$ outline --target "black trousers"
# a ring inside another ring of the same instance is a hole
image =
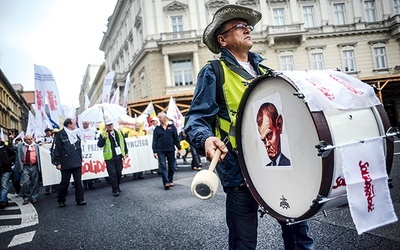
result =
[[[71,176],[72,174],[75,185],[75,196],[76,202],[83,201],[84,199],[84,193],[81,180],[82,178],[82,173],[81,166],[77,168],[62,170],[61,171],[61,181],[59,189],[58,200],[56,201],[61,202],[65,202],[66,200],[65,198],[67,194]]]
[[[109,177],[109,182],[112,188],[112,192],[117,192],[120,188],[121,179],[123,166],[122,165],[122,159],[118,159],[114,160],[107,160],[106,162],[107,170]]]

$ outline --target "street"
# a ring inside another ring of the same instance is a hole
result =
[[[109,186],[103,178],[96,185],[96,189],[85,191],[86,206],[77,206],[73,195],[74,189],[70,186],[65,208],[59,208],[54,193],[48,196],[44,196],[44,188],[41,187],[38,204],[22,205],[22,199],[10,193],[11,205],[4,210],[0,210],[0,249],[211,249],[227,249],[227,228],[225,222],[225,196],[221,187],[213,198],[205,201],[195,198],[190,191],[191,182],[197,171],[191,170],[190,165],[184,165],[182,159],[178,159],[179,170],[175,173],[174,187],[164,190],[160,176],[146,172],[144,179],[134,180],[131,174],[124,178],[121,186],[122,190],[120,197],[114,197]],[[309,221],[312,235],[315,241],[315,249],[400,249],[400,222],[384,226],[358,235],[347,207],[327,209],[327,217],[319,213]],[[258,249],[284,249],[279,226],[275,219],[267,215],[259,220]],[[396,140],[394,161],[390,177],[394,187],[390,189],[392,200],[397,216],[400,216],[400,142]]]

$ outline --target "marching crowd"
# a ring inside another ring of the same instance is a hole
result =
[[[111,185],[113,196],[119,196],[121,189],[119,185],[122,178],[122,160],[128,156],[128,149],[124,138],[135,137],[153,134],[153,149],[154,157],[159,161],[159,168],[150,172],[161,175],[164,188],[168,189],[173,186],[173,175],[177,167],[176,157],[181,157],[180,151],[175,155],[176,149],[186,148],[186,153],[182,156],[186,164],[186,156],[190,149],[188,143],[184,141],[185,137],[183,131],[178,135],[176,127],[170,121],[163,111],[157,117],[149,118],[150,127],[146,129],[137,121],[133,129],[115,129],[112,120],[104,120],[105,129],[98,129],[91,127],[89,122],[84,121],[81,128],[76,128],[76,123],[68,117],[63,124],[64,128],[60,130],[47,128],[44,137],[36,139],[28,133],[21,138],[15,138],[16,133],[12,132],[9,136],[9,141],[3,141],[0,137],[0,153],[1,187],[0,210],[8,206],[8,199],[7,194],[11,191],[11,184],[16,195],[23,198],[23,205],[38,202],[39,190],[42,177],[42,172],[39,147],[43,144],[50,144],[51,163],[61,172],[61,182],[57,185],[45,186],[45,195],[52,193],[57,193],[57,200],[60,207],[65,207],[65,204],[71,177],[73,177],[73,185],[75,192],[75,198],[77,205],[86,205],[84,198],[84,190],[95,188],[95,182],[99,182],[99,179],[82,180],[82,156],[81,141],[90,140],[97,140],[97,145],[102,149],[108,175],[105,179]],[[192,169],[201,170],[201,161],[193,157]],[[134,179],[143,179],[143,172],[133,174]],[[197,155],[191,151],[192,155]]]

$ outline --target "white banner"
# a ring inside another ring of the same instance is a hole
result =
[[[126,139],[129,157],[123,160],[123,174],[127,174],[145,171],[149,170],[158,169],[158,161],[153,157],[152,146],[152,135],[147,136],[143,136],[127,138]],[[82,167],[82,180],[99,178],[108,176],[106,168],[106,164],[104,160],[102,148],[97,147],[97,140],[88,140],[86,141],[82,141],[83,158]],[[61,175],[59,170],[57,170],[55,166],[51,164],[50,151],[51,144],[43,144],[40,148],[41,164],[42,168],[43,186],[59,184],[61,180]]]
[[[110,94],[112,85],[114,80],[115,72],[116,71],[110,71],[106,76],[103,83],[102,98],[102,103],[109,103],[110,101]]]
[[[356,78],[339,71],[329,70],[310,70],[306,71],[282,71],[283,75],[289,77],[296,85],[304,96],[311,111],[318,111],[333,108],[342,109],[344,110],[365,108],[375,106],[381,104],[379,100],[376,96],[372,87]]]
[[[379,138],[360,143],[342,146],[340,148],[343,160],[343,170],[346,183],[346,187],[348,200],[351,214],[357,230],[358,235],[369,230],[391,223],[396,222],[397,218],[394,212],[393,206],[388,187],[388,177],[386,171],[385,155],[383,151],[383,138]]]
[[[179,134],[182,130],[183,128],[184,118],[176,104],[174,100],[171,95],[170,99],[167,112],[166,114],[168,118],[172,119],[176,128],[177,128],[177,133]]]
[[[61,104],[57,86],[56,82],[52,73],[47,67],[42,66],[34,65],[35,73],[35,89],[45,92],[44,96],[41,96],[42,99],[44,97],[47,102],[49,109],[50,118],[53,127],[61,127],[60,121],[60,117],[64,117],[64,115],[61,108]],[[38,110],[42,110],[45,111],[41,105],[36,102],[39,98],[39,95],[37,100],[36,98],[35,100]]]

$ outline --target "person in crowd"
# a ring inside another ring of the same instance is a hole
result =
[[[44,132],[45,132],[45,135],[42,141],[43,141],[43,144],[52,144],[53,142],[53,130],[49,128],[46,128]],[[57,191],[57,185],[48,185],[50,186],[45,186],[45,195],[50,195],[50,190],[54,193],[58,192]]]
[[[11,178],[13,187],[14,189],[15,195],[17,198],[20,194],[21,188],[21,172],[17,171],[15,164],[16,164],[16,159],[15,159],[12,166],[12,174]],[[23,143],[22,138],[15,138],[14,141],[14,146],[17,147],[18,145]]]
[[[78,135],[79,131],[75,129],[77,124],[70,118],[67,118],[63,123],[64,128],[57,133],[54,139],[52,154],[52,162],[61,173],[61,180],[59,188],[58,200],[59,207],[65,207],[66,196],[68,192],[69,183],[72,174],[75,186],[75,198],[77,205],[86,205],[84,198],[84,191],[82,185],[82,155],[81,140]]]
[[[158,126],[159,122],[157,117],[156,116],[152,118],[151,119],[151,123],[147,131],[149,135],[152,135],[156,126]]]
[[[24,143],[17,146],[16,153],[16,163],[15,167],[17,171],[21,172],[21,191],[20,195],[23,199],[23,205],[28,204],[30,200],[32,204],[33,203],[37,203],[39,194],[39,178],[41,169],[40,156],[39,146],[35,143],[33,137],[29,134],[24,135]]]
[[[123,166],[123,159],[128,157],[128,151],[124,136],[122,132],[118,129],[114,129],[113,122],[110,120],[106,120],[105,123],[106,126],[104,131],[100,135],[97,142],[98,147],[103,148],[103,154],[106,165],[109,178],[109,182],[111,186],[113,195],[115,196],[119,196],[121,191],[120,185],[121,181]]]
[[[152,147],[153,153],[155,158],[158,159],[158,162],[161,173],[163,185],[166,190],[173,186],[174,186],[173,180],[176,162],[175,153],[175,146],[179,151],[181,148],[176,127],[168,122],[169,120],[164,111],[158,114],[158,118],[161,124],[154,129]],[[166,164],[168,160],[168,169]]]
[[[185,130],[189,141],[199,152],[203,154],[211,161],[217,149],[221,151],[220,161],[217,165],[217,171],[226,194],[226,220],[229,231],[228,240],[230,249],[256,249],[257,241],[258,215],[258,205],[247,186],[239,166],[238,159],[233,150],[237,147],[235,135],[231,132],[235,125],[235,117],[244,91],[251,80],[257,76],[265,73],[268,69],[260,64],[263,60],[261,56],[249,51],[253,44],[251,36],[251,32],[263,16],[259,11],[239,5],[225,5],[216,11],[212,21],[205,29],[203,35],[203,41],[212,53],[221,54],[219,60],[213,61],[204,66],[198,75],[196,88],[192,102],[185,121]],[[307,222],[301,222],[291,225],[287,225],[283,222],[279,222],[281,226],[285,249],[313,249],[313,239],[308,235],[309,229]],[[227,145],[221,140],[229,137],[229,141]]]
[[[0,174],[1,178],[0,201],[0,209],[3,209],[8,206],[8,199],[7,195],[9,191],[10,185],[10,181],[12,173],[12,166],[14,165],[15,157],[15,151],[12,144],[13,135],[9,135],[10,142],[7,143],[3,141],[1,137],[0,138]]]
[[[96,138],[96,129],[90,126],[90,122],[86,121],[83,121],[82,124],[82,128],[80,128],[80,137],[83,141],[90,140],[95,140]],[[87,180],[83,180],[83,185],[85,190],[90,189],[95,189],[94,183],[94,179],[91,179]]]
[[[45,144],[52,144],[53,140],[53,138],[52,134],[53,130],[49,128],[46,128],[44,132],[45,132],[45,135],[42,141],[44,145]]]
[[[256,121],[258,128],[259,133],[262,141],[265,146],[270,162],[265,165],[268,166],[291,166],[290,160],[281,152],[281,136],[283,128],[283,120],[282,115],[278,114],[278,112],[274,104],[267,102],[260,106],[256,117]]]
[[[148,129],[148,131],[147,129],[149,135],[153,135],[154,131],[154,130],[159,124],[159,122],[157,116],[155,116],[150,119],[148,120],[150,120],[150,124],[151,124]],[[161,173],[159,168],[157,169],[155,169],[151,170],[151,173],[154,174],[158,174],[160,175]]]
[[[128,136],[129,137],[137,137],[146,135],[147,133],[143,128],[142,130],[141,123],[137,121],[136,121],[134,126],[134,130],[129,131]],[[142,170],[141,172],[134,173],[133,176],[134,179],[144,179],[143,174],[144,174]]]

